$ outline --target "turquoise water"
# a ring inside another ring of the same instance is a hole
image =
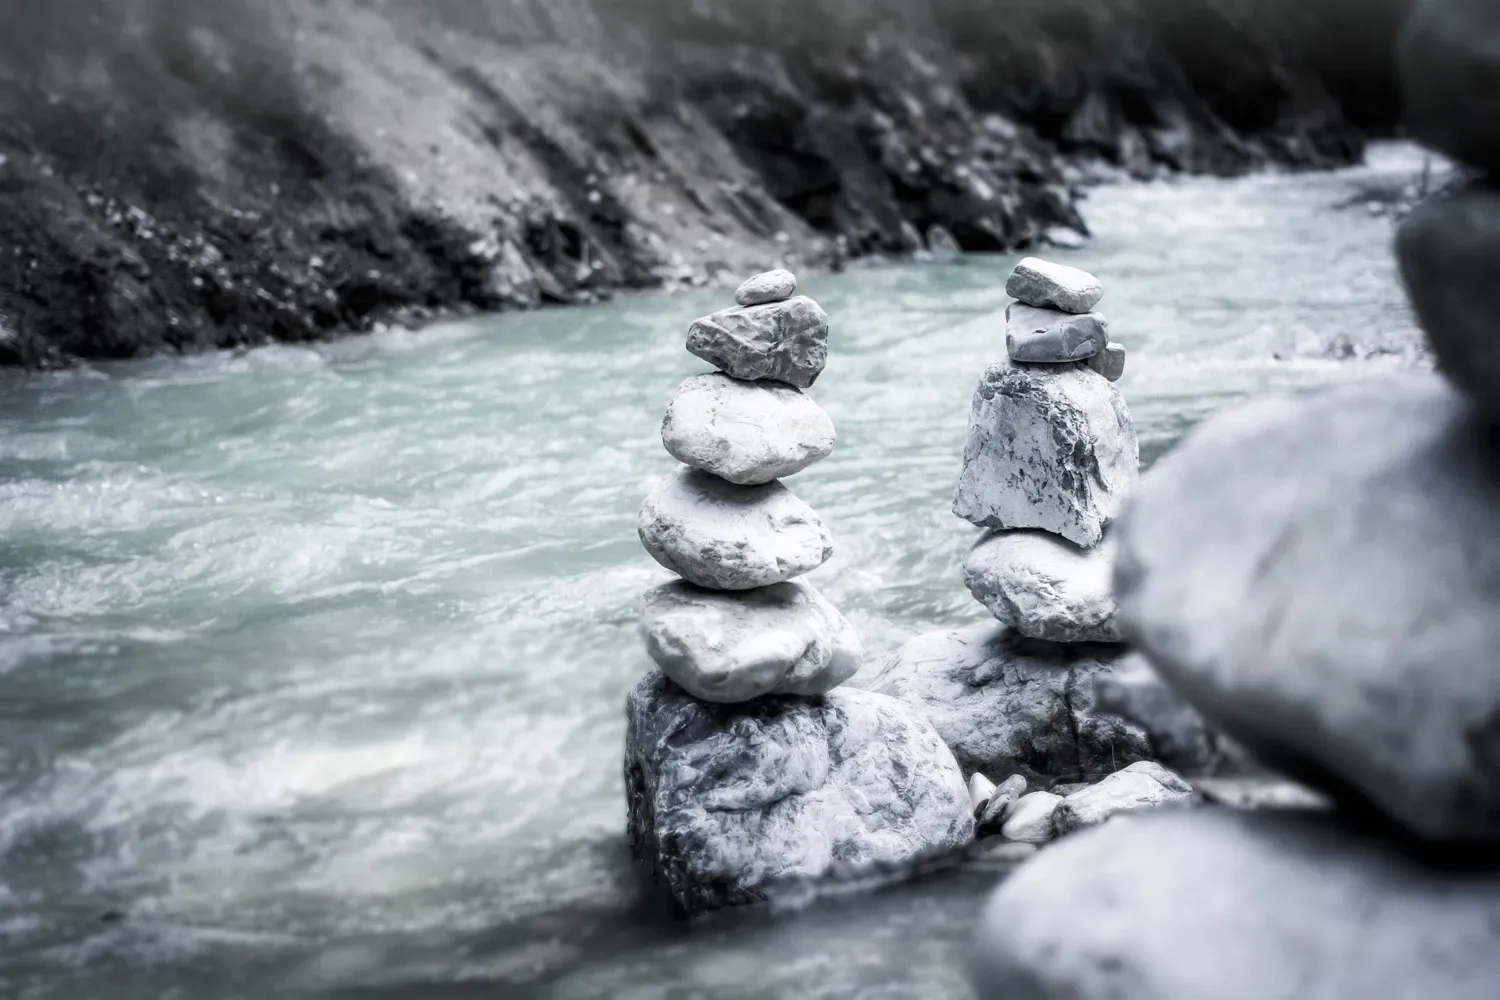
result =
[[[691,926],[672,922],[637,890],[626,859],[620,762],[623,693],[648,668],[633,631],[636,595],[666,577],[638,547],[634,512],[654,479],[672,467],[657,435],[664,400],[678,381],[703,367],[681,349],[688,321],[729,301],[723,290],[626,298],[605,306],[466,320],[423,331],[0,380],[0,997],[261,998],[273,991],[331,997],[772,997],[963,998],[958,959],[993,870],[974,868],[793,912],[734,914]],[[1370,167],[1341,174],[1128,186],[1095,190],[1085,211],[1098,236],[1085,250],[1048,253],[1099,274],[1114,335],[1131,351],[1123,382],[1149,463],[1200,418],[1240,398],[1305,389],[1422,363],[1389,255],[1390,222],[1333,206],[1368,180],[1413,170],[1412,154],[1395,148]],[[874,658],[919,632],[982,620],[958,569],[974,531],[948,513],[972,388],[986,364],[1003,353],[1003,280],[1013,258],[976,256],[958,263],[869,268],[803,282],[833,317],[831,365],[812,392],[839,424],[838,451],[788,483],[824,515],[838,552],[813,578],[859,627]]]

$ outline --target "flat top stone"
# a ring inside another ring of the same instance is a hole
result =
[[[813,384],[826,366],[829,323],[826,313],[811,298],[796,296],[783,301],[727,309],[696,320],[690,327],[686,346],[688,351],[733,377],[746,380],[773,380],[805,389]]]
[[[682,463],[743,486],[763,484],[794,474],[830,455],[837,440],[833,420],[816,402],[796,388],[779,383],[741,381],[720,373],[694,376],[682,382],[668,402],[661,432],[665,449]]]
[[[1304,810],[1251,812],[1205,808],[1131,815],[1065,838],[1040,852],[1000,884],[983,911],[970,966],[978,1000],[1362,1000],[1493,1000],[1500,977],[1500,873],[1431,868],[1410,859],[1400,849],[1333,816]]]
[[[659,483],[643,504],[638,519],[638,533],[644,547],[661,565],[691,582],[711,589],[744,590],[783,582],[818,567],[833,554],[832,536],[815,511],[779,482],[755,486],[736,486],[708,473],[681,466]]]
[[[1116,593],[1125,634],[1209,721],[1289,776],[1341,796],[1360,794],[1411,831],[1430,840],[1500,840],[1500,521],[1500,452],[1492,428],[1437,376],[1424,373],[1370,381],[1298,400],[1274,399],[1224,413],[1202,424],[1143,478],[1128,515],[1118,526]]]
[[[778,269],[758,274],[748,279],[739,286],[735,294],[735,302],[742,307],[781,301],[789,298],[796,292],[797,280],[794,274],[784,269]]]
[[[1071,313],[1089,313],[1103,297],[1103,286],[1096,277],[1081,269],[1028,256],[1017,265],[1007,280],[1006,293],[1026,305],[1041,308],[1052,308]]]
[[[769,695],[820,695],[834,689],[856,673],[862,657],[859,640],[848,620],[812,586],[797,580],[761,588],[731,592],[711,590],[680,582],[664,585],[646,593],[639,622],[649,655],[671,680],[697,698],[716,703],[738,703]]]

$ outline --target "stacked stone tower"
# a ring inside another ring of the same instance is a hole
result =
[[[682,463],[651,492],[639,513],[639,537],[652,558],[681,578],[646,594],[639,626],[656,668],[627,698],[626,780],[631,844],[639,861],[682,909],[692,912],[762,900],[779,886],[912,862],[966,844],[974,832],[962,776],[951,752],[919,711],[885,696],[841,687],[861,666],[860,643],[849,621],[820,593],[800,577],[832,556],[832,536],[818,515],[779,481],[830,455],[837,437],[830,417],[804,392],[826,366],[829,318],[812,299],[795,294],[795,276],[775,270],[748,280],[736,293],[736,306],[699,319],[690,328],[686,349],[719,370],[687,379],[669,400],[661,434],[666,450]]]

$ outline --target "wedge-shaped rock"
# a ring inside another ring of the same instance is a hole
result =
[[[911,706],[865,691],[843,688],[820,698],[770,698],[735,706],[710,705],[690,697],[657,672],[644,679],[628,697],[625,767],[629,838],[636,856],[682,910],[696,912],[755,902],[819,879],[890,873],[965,846],[973,837],[972,807],[959,766],[930,725]]]
[[[1114,542],[1108,537],[1095,549],[1084,549],[1044,532],[999,532],[982,538],[971,550],[964,564],[964,580],[973,596],[1001,622],[1012,626],[1024,636],[1058,642],[1118,642],[1122,638],[1115,620],[1116,606],[1112,591]]]
[[[924,711],[966,772],[1082,780],[1103,775],[1149,756],[1150,738],[1138,725],[1095,711],[1095,677],[1110,670],[1123,654],[1119,647],[1103,645],[1063,645],[1029,640],[1002,626],[986,624],[951,632],[932,633],[911,640],[862,685],[908,702]]]
[[[1047,261],[1029,256],[1017,265],[1007,280],[1006,293],[1026,305],[1038,308],[1050,308],[1076,314],[1089,313],[1103,297],[1102,285],[1096,277],[1080,269]]]
[[[1439,360],[1440,370],[1481,405],[1493,420],[1500,421],[1500,189],[1473,184],[1453,194],[1434,199],[1416,208],[1401,224],[1396,240],[1397,254],[1408,295]]]
[[[731,308],[697,320],[690,328],[686,346],[688,351],[733,377],[746,380],[774,380],[805,389],[813,384],[826,365],[829,327],[827,314],[811,298],[797,296],[780,302]]]
[[[1270,400],[1214,417],[1152,468],[1119,531],[1116,591],[1123,629],[1168,681],[1215,726],[1288,775],[1341,796],[1360,794],[1417,835],[1434,840],[1500,842],[1500,513],[1500,449],[1493,428],[1434,374],[1367,382],[1298,401]]]
[[[647,593],[639,621],[648,653],[668,678],[697,698],[716,703],[738,703],[769,695],[820,695],[836,687],[857,672],[862,655],[859,640],[848,620],[812,586],[802,582],[788,582],[757,589],[731,592],[708,590],[681,581],[653,589]]]
[[[665,449],[682,463],[740,485],[760,485],[798,472],[831,454],[837,437],[832,420],[816,402],[793,387],[771,382],[746,382],[718,373],[695,376],[684,381],[669,400],[661,431]]]
[[[1117,517],[1139,477],[1139,447],[1135,429],[1122,397],[1112,384],[1080,364],[1061,366],[1025,366],[1002,363],[992,365],[983,375],[973,400],[961,474],[953,504],[954,514],[979,526],[997,529],[1033,528],[1052,532],[1086,548],[1100,542],[1105,527]]]
[[[1019,868],[1000,885],[984,910],[970,966],[978,1000],[1292,1000],[1491,1000],[1500,981],[1500,873],[1425,866],[1377,836],[1314,811],[1248,812],[1204,808],[1133,815],[1063,839]]]
[[[1015,303],[1007,307],[1007,354],[1014,362],[1056,364],[1087,360],[1104,351],[1108,344],[1108,327],[1105,318],[1099,312],[1077,315]]]
[[[1171,805],[1180,805],[1194,800],[1196,796],[1191,785],[1173,772],[1152,761],[1142,761],[1133,764],[1065,797],[1053,814],[1054,827],[1059,836],[1089,827],[1097,826],[1120,814]]]
[[[1086,366],[1112,382],[1118,381],[1124,375],[1126,359],[1126,350],[1123,345],[1116,343],[1109,343],[1104,350],[1085,360]]]
[[[750,306],[782,301],[788,299],[795,293],[797,286],[797,279],[791,272],[783,269],[778,269],[755,275],[740,285],[735,294],[735,302],[741,306]]]

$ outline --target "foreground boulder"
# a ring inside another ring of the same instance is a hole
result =
[[[829,324],[827,315],[816,302],[805,296],[797,296],[786,300],[758,305],[734,307],[697,320],[691,325],[686,346],[689,352],[736,378],[746,380],[773,380],[804,389],[813,384],[826,365]]]
[[[1130,812],[1189,802],[1196,798],[1192,786],[1178,775],[1151,761],[1140,761],[1105,777],[1097,783],[1075,791],[1065,797],[1052,814],[1055,831],[1059,836],[1102,824],[1113,817]]]
[[[1116,518],[1139,477],[1139,448],[1135,429],[1123,399],[1113,384],[1081,364],[1032,366],[1000,362],[985,371],[973,400],[961,475],[953,503],[953,513],[975,525],[995,529],[1042,529],[1086,547],[1099,543],[1105,527]]]
[[[1127,817],[1067,838],[1039,854],[1002,883],[984,911],[971,966],[979,1000],[1431,1000],[1491,1000],[1500,981],[1500,874],[1435,870],[1406,859],[1395,849],[1315,812],[1247,812],[1207,809]]]
[[[701,471],[680,467],[657,486],[643,504],[638,519],[638,534],[647,552],[663,566],[692,583],[712,589],[743,590],[780,583],[816,568],[832,556],[832,537],[814,510],[779,483],[740,487]]]
[[[1413,138],[1458,160],[1493,174],[1500,172],[1500,56],[1500,5],[1491,0],[1417,0],[1402,34],[1398,55],[1407,130]]]
[[[812,586],[796,580],[763,588],[732,592],[708,590],[681,581],[659,587],[647,593],[639,620],[648,653],[669,679],[696,697],[715,703],[737,703],[768,695],[819,695],[839,686],[859,669],[861,653],[859,640],[848,620]]]
[[[1500,841],[1500,504],[1500,446],[1491,427],[1435,374],[1368,382],[1299,401],[1267,401],[1213,418],[1152,469],[1120,527],[1116,587],[1124,630],[1174,687],[1216,726],[1292,777],[1339,795],[1357,793],[1421,837],[1437,840]]]
[[[921,714],[898,701],[847,687],[817,699],[772,698],[733,706],[709,705],[689,697],[658,672],[644,678],[628,697],[625,767],[629,838],[636,857],[683,910],[693,913],[762,900],[793,883],[905,866],[963,847],[974,837],[972,809],[963,776],[951,754]]]
[[[1500,188],[1472,185],[1419,206],[1402,222],[1396,240],[1397,255],[1408,296],[1434,349],[1441,369],[1452,381],[1477,401],[1493,419],[1500,420]]]
[[[982,538],[971,550],[964,563],[964,580],[972,595],[1001,622],[1012,626],[1024,636],[1058,642],[1118,642],[1121,637],[1115,618],[1117,610],[1112,590],[1114,546],[1108,537],[1096,549],[1084,549],[1044,532],[999,532]]]
[[[740,485],[761,485],[796,473],[832,454],[837,437],[832,419],[816,402],[793,387],[770,382],[743,382],[722,374],[705,374],[686,379],[669,399],[661,431],[665,449],[682,463]]]
[[[984,624],[952,632],[933,633],[911,640],[863,684],[871,690],[904,700],[926,714],[966,772],[978,771],[995,776],[1022,774],[1030,780],[1041,778],[1081,780],[1106,774],[1150,756],[1150,738],[1137,724],[1095,710],[1095,677],[1110,670],[1123,655],[1118,647],[1098,645],[1065,646],[1028,639],[1003,626]]]

